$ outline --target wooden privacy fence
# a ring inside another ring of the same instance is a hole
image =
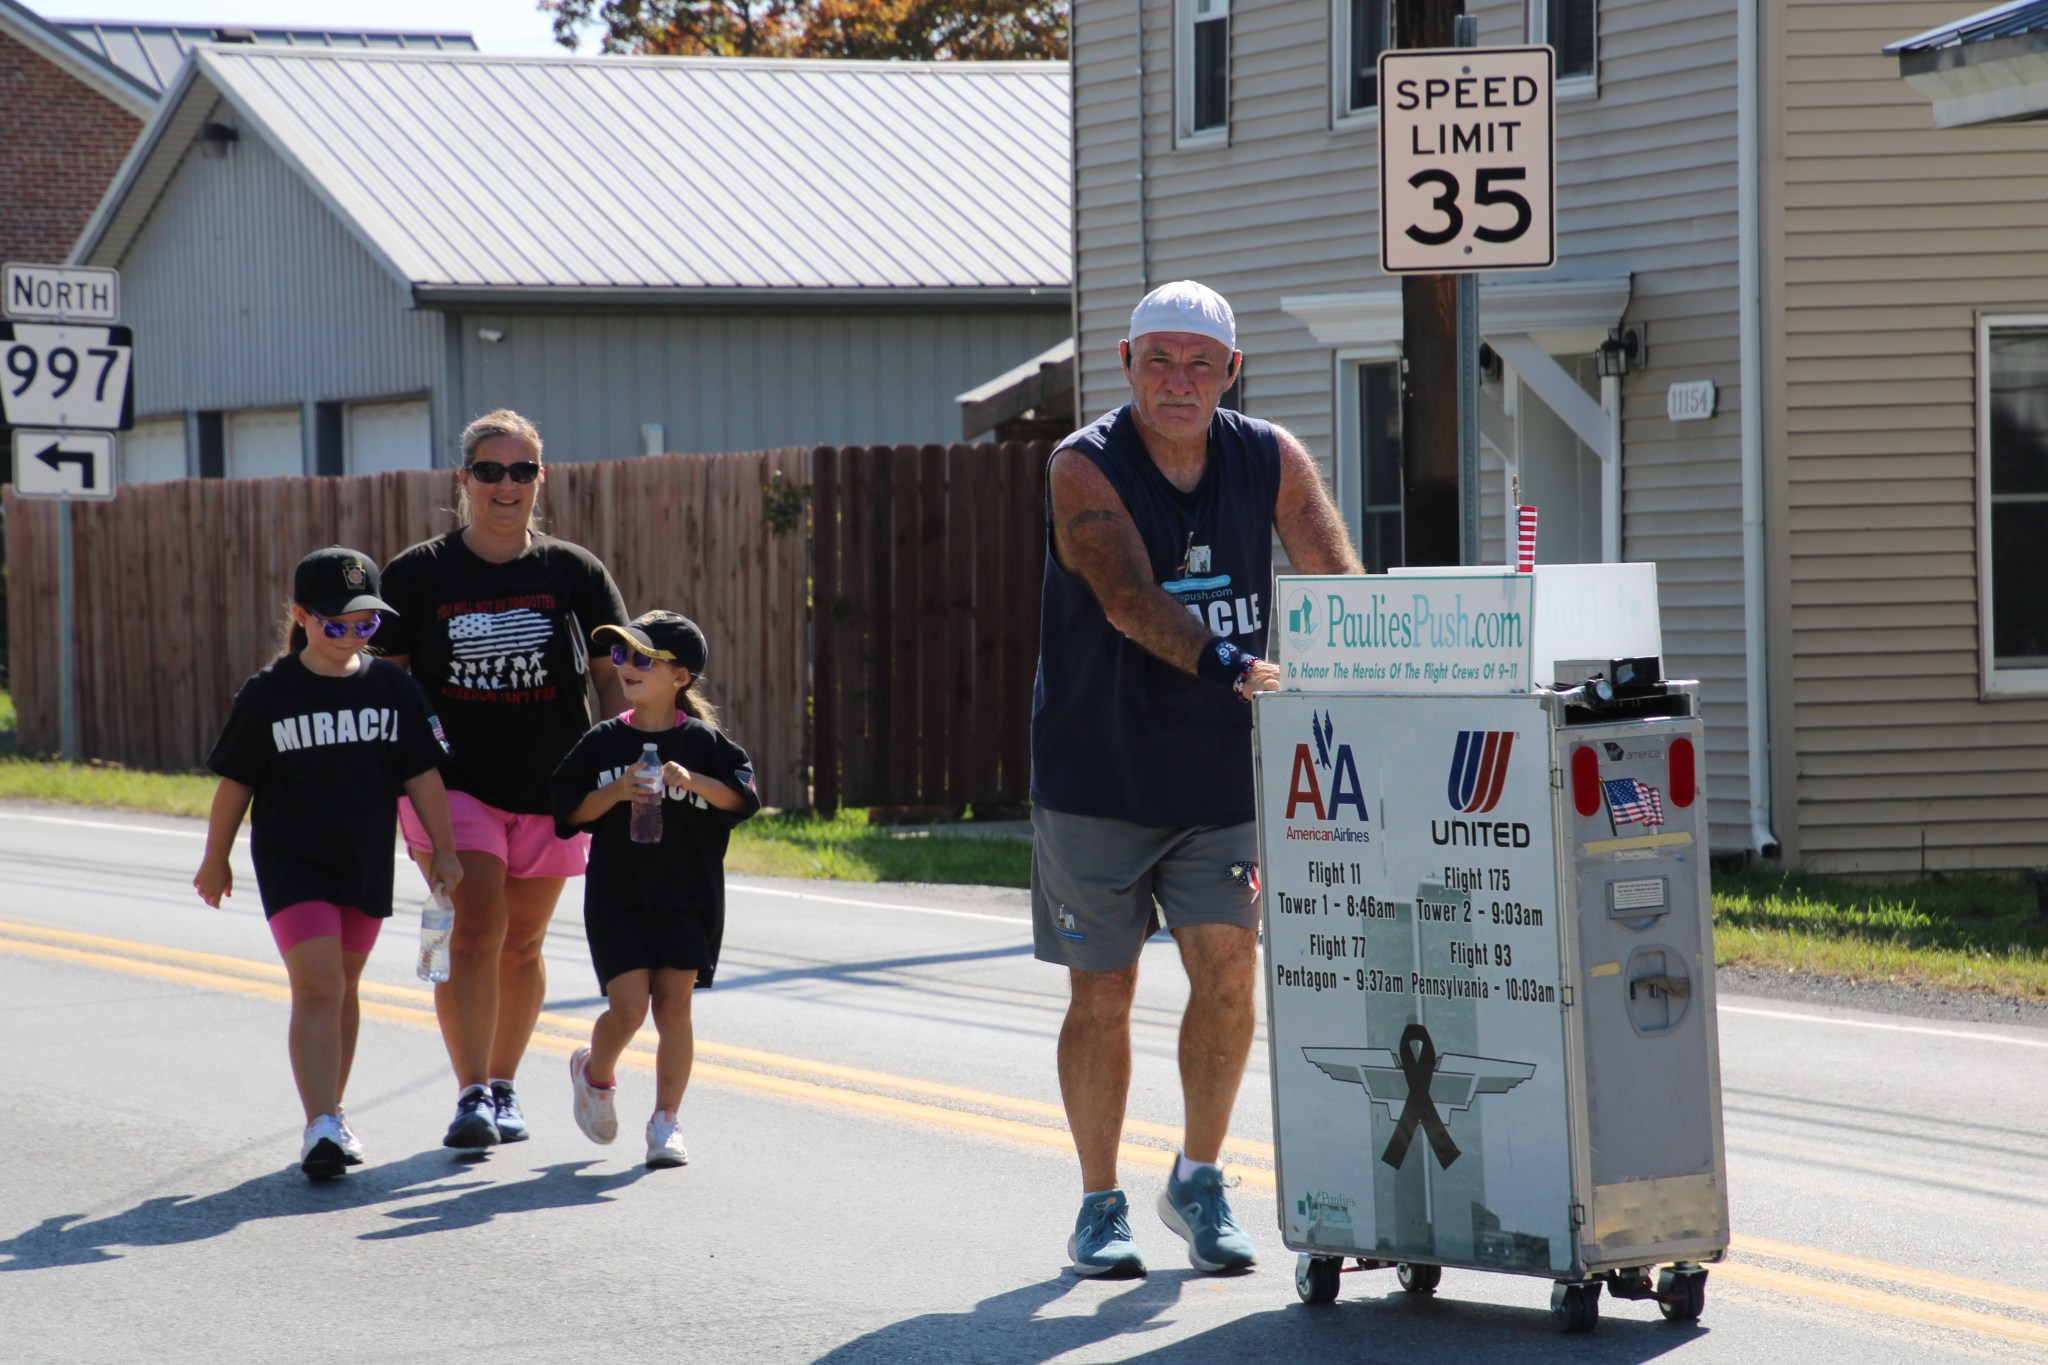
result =
[[[442,470],[330,478],[195,480],[125,486],[112,502],[73,504],[76,712],[80,754],[138,767],[179,771],[201,767],[240,681],[276,655],[293,566],[306,551],[334,542],[359,548],[383,563],[404,547],[453,527],[454,476]],[[683,611],[703,626],[712,649],[705,683],[728,728],[753,756],[764,801],[798,807],[807,802],[806,539],[800,521],[778,532],[764,515],[764,493],[805,482],[806,450],[714,455],[670,455],[615,462],[551,464],[539,503],[544,530],[592,549],[608,565],[633,613],[659,606]],[[20,746],[31,753],[58,748],[57,502],[21,499],[6,497],[12,676]]]
[[[1029,710],[1036,660],[1044,547],[1042,496],[1048,443],[1012,444],[816,449],[812,464],[814,611],[814,800],[822,812],[839,806],[1013,804],[1028,798]]]
[[[712,649],[705,686],[731,733],[752,753],[764,801],[783,808],[1021,803],[1028,796],[1028,732],[1043,557],[1042,488],[1048,443],[821,448],[550,465],[538,508],[546,531],[590,548],[608,565],[633,613],[659,606],[684,611],[702,626]],[[195,480],[125,486],[112,502],[73,504],[76,701],[80,754],[142,768],[182,771],[201,767],[240,681],[276,655],[293,566],[310,548],[348,544],[384,562],[407,546],[453,527],[454,477],[442,470],[330,478]],[[23,751],[58,749],[57,502],[16,498],[5,494],[13,690]]]

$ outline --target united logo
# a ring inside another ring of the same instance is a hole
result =
[[[1452,809],[1465,814],[1484,814],[1494,810],[1500,798],[1515,736],[1513,732],[1481,731],[1460,731],[1449,770],[1447,795]]]

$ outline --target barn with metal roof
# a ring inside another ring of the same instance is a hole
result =
[[[954,395],[1071,335],[1067,70],[1063,64],[898,64],[601,57],[577,59],[245,46],[195,48],[74,251],[73,262],[121,268],[125,317],[137,334],[137,425],[123,458],[130,478],[358,471],[452,463],[458,431],[475,412],[514,405],[540,423],[552,458],[612,458],[646,451],[951,440],[958,424]]]

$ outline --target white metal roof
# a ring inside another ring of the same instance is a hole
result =
[[[121,202],[131,187],[162,181],[145,163],[183,156],[196,124],[177,109],[225,95],[243,129],[267,137],[421,302],[614,295],[905,294],[1067,289],[1070,272],[1067,66],[1055,63],[869,63],[651,58],[515,58],[483,54],[327,52],[242,46],[197,48],[156,122],[82,238],[77,259],[122,250],[145,216]]]
[[[140,119],[149,119],[154,107],[155,88],[126,71],[98,51],[80,44],[64,28],[41,17],[17,0],[0,0],[0,36],[9,36],[66,71]]]
[[[279,26],[243,27],[66,18],[51,21],[77,41],[155,91],[161,91],[170,84],[188,53],[201,43],[232,42],[326,48],[425,50],[476,50],[475,40],[468,33],[388,30],[339,30]]]

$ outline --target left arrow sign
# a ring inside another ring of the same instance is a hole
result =
[[[49,498],[110,499],[116,494],[115,438],[112,433],[16,428],[13,433],[14,483],[16,496]]]
[[[87,448],[67,448],[61,441],[52,444],[36,454],[36,458],[51,469],[60,473],[64,464],[75,464],[80,472],[80,488],[87,491],[95,489],[95,474],[97,462],[97,451]]]

